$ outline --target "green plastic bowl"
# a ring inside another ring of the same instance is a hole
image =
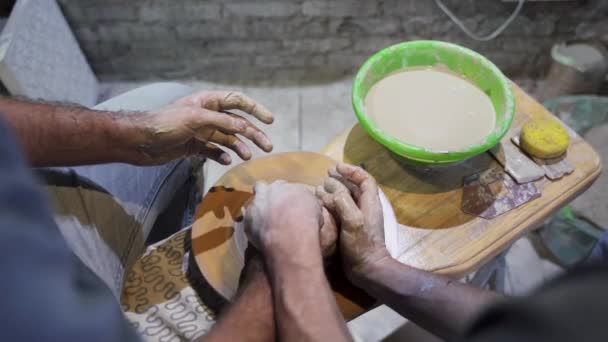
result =
[[[494,64],[481,55],[471,50],[458,45],[439,41],[427,41],[421,40],[397,44],[386,48],[376,53],[367,60],[359,70],[354,81],[352,91],[352,100],[355,113],[362,127],[377,141],[395,153],[407,159],[427,164],[442,164],[460,161],[482,153],[496,145],[507,132],[513,119],[515,104],[514,97],[508,80]],[[399,140],[377,127],[365,112],[364,100],[370,88],[377,82],[386,76],[398,70],[412,67],[440,65],[449,69],[471,81],[489,96],[497,114],[495,129],[481,142],[459,150],[449,151],[435,151],[416,146]]]

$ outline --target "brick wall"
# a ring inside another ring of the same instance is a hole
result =
[[[552,44],[568,39],[583,38],[598,38],[608,44],[608,0],[553,3],[526,3],[523,12],[499,38],[488,42],[478,42],[469,38],[430,0],[247,0],[58,0],[95,71],[103,79],[150,79],[177,78],[215,80],[253,80],[284,78],[302,80],[332,78],[353,73],[366,57],[375,51],[393,43],[415,39],[440,39],[468,46],[486,55],[511,76],[537,77],[545,72],[550,62],[549,53]],[[504,3],[499,0],[443,0],[476,32],[487,33],[497,27],[513,10],[515,3]]]

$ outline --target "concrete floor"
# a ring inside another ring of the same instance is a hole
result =
[[[326,84],[278,86],[270,85],[257,86],[195,82],[183,82],[196,89],[215,90],[236,90],[244,92],[269,108],[275,115],[275,124],[264,129],[275,144],[274,152],[284,152],[297,150],[318,151],[334,136],[350,126],[356,121],[351,108],[350,99],[351,79],[345,79]],[[437,341],[438,339],[416,326],[385,306],[382,306],[350,322],[349,327],[358,341]],[[561,268],[547,260],[540,258],[527,237],[516,242],[507,255],[506,292],[515,295],[524,294],[561,271]],[[103,97],[109,98],[144,84],[135,82],[114,82],[102,84]],[[229,168],[210,162],[206,182],[206,190]],[[534,92],[537,83],[521,79],[518,84],[529,91]],[[264,154],[256,149],[253,157],[259,157]],[[237,159],[233,153],[233,161]]]

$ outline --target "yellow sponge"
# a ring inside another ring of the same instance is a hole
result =
[[[521,147],[527,152],[533,156],[544,159],[557,157],[565,153],[569,144],[569,136],[567,131],[558,121],[551,119],[534,119],[525,123],[521,130],[520,143]]]

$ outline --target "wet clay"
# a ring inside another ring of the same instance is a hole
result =
[[[367,114],[381,130],[406,143],[434,151],[456,151],[481,142],[494,129],[496,117],[494,109],[489,97],[472,83],[454,74],[434,68],[412,68],[396,72],[382,79],[372,86],[365,100],[365,109]]]

